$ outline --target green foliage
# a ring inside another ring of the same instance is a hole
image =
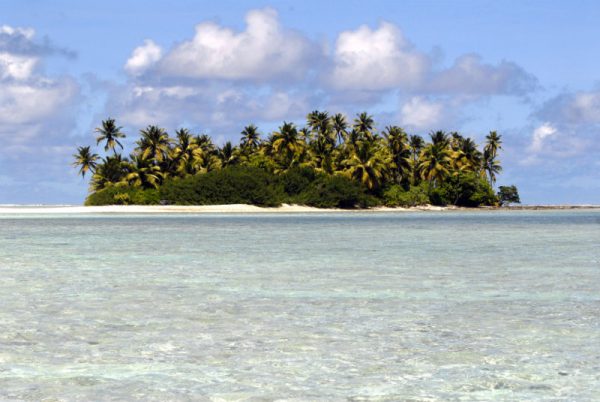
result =
[[[430,200],[433,205],[446,205],[450,204],[459,206],[472,207],[476,207],[482,205],[493,205],[497,203],[497,199],[491,186],[485,179],[472,172],[460,173],[450,177],[440,186],[434,189],[430,193]]]
[[[389,126],[379,134],[372,116],[365,113],[357,114],[351,126],[343,115],[316,110],[308,114],[306,124],[303,128],[287,122],[261,140],[257,126],[251,125],[244,128],[239,147],[228,141],[218,148],[208,135],[195,135],[186,129],[176,130],[176,138],[171,138],[165,129],[151,125],[141,131],[135,148],[128,157],[118,153],[116,148],[124,148],[118,139],[126,137],[113,119],[104,120],[98,130],[97,145],[104,143],[105,156],[94,154],[90,147],[78,147],[73,164],[83,177],[88,171],[92,175],[87,205],[114,204],[156,204],[163,200],[176,204],[216,204],[247,203],[256,205],[273,206],[285,202],[327,207],[349,207],[373,205],[408,206],[432,203],[439,205],[455,204],[465,206],[493,205],[499,202],[491,187],[502,168],[497,155],[502,143],[501,135],[491,131],[482,152],[474,141],[457,133],[432,132],[430,143],[415,135],[409,136],[401,127]],[[505,203],[518,202],[518,193],[508,188],[498,195]]]
[[[322,208],[339,208],[348,209],[362,207],[362,208],[372,206],[375,202],[374,198],[366,194],[364,188],[358,183],[344,176],[337,175],[333,176],[324,175],[319,177],[314,181],[300,194],[296,198],[297,202],[301,204]]]
[[[500,186],[497,196],[501,205],[507,205],[511,203],[520,203],[520,198],[518,192],[517,187],[513,185],[509,186]]]
[[[315,180],[318,175],[314,169],[307,167],[295,167],[288,170],[281,175],[281,182],[283,186],[283,189],[288,196],[296,196],[307,190]]]
[[[159,204],[160,200],[158,190],[154,189],[143,189],[138,187],[122,186],[110,186],[89,195],[84,204],[88,206],[111,205],[154,205]]]
[[[383,193],[383,200],[386,206],[393,207],[408,207],[422,205],[429,203],[429,197],[427,193],[427,183],[422,183],[417,186],[412,186],[406,191],[401,185],[392,185]]]
[[[283,191],[278,182],[278,177],[262,169],[248,166],[235,166],[225,169],[212,171],[207,173],[188,177],[181,179],[172,179],[165,182],[160,188],[160,200],[167,200],[170,204],[189,205],[247,204],[263,206],[279,206],[284,196]]]

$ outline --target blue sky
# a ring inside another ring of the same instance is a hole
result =
[[[351,118],[363,109],[374,115],[380,129],[389,124],[399,124],[410,133],[425,135],[433,130],[459,131],[481,142],[490,129],[503,134],[504,148],[500,156],[504,170],[497,183],[518,185],[523,203],[600,203],[600,55],[598,49],[600,5],[591,1],[512,1],[327,1],[244,1],[107,1],[100,2],[3,0],[0,9],[0,203],[82,203],[88,184],[69,166],[76,146],[94,144],[94,130],[106,116],[114,117],[129,136],[130,146],[143,126],[156,123],[170,130],[183,126],[213,135],[218,141],[237,140],[243,126],[254,121],[265,134],[286,119],[302,124],[305,115],[315,108],[344,113]]]

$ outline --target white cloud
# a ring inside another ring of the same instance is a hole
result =
[[[568,113],[571,120],[581,123],[596,124],[600,123],[600,91],[595,92],[582,92],[575,94],[573,99],[568,108]]]
[[[37,57],[18,55],[7,52],[0,52],[0,80],[10,79],[21,80],[27,79],[31,76],[39,61]]]
[[[51,50],[47,47],[37,45],[34,41],[34,30],[29,28],[17,28],[4,25],[0,29],[0,35],[2,39],[0,43],[0,135],[6,146],[21,144],[34,137],[45,140],[47,144],[53,138],[50,134],[58,125],[57,121],[63,119],[67,110],[70,111],[74,100],[79,95],[79,85],[72,79],[67,77],[53,78],[43,74],[40,70],[42,55]],[[13,46],[18,41],[18,46]]]
[[[246,17],[246,31],[237,32],[210,22],[202,23],[196,26],[195,37],[180,44],[167,53],[158,65],[158,73],[173,77],[204,79],[247,80],[267,80],[283,76],[301,77],[309,66],[310,58],[314,50],[312,44],[305,38],[299,34],[281,27],[275,10],[269,8],[247,12]]]
[[[413,88],[419,86],[425,74],[429,69],[430,60],[425,55],[416,51],[395,25],[384,22],[375,31],[366,26],[362,26],[354,31],[345,31],[339,34],[336,43],[333,58],[334,67],[329,78],[333,86],[338,89],[361,90],[385,90],[396,87],[407,88]]]
[[[483,63],[480,56],[473,54],[460,56],[456,61],[453,66],[432,75],[431,80],[426,86],[429,91],[437,93],[455,93],[460,94],[483,95],[505,94],[522,95],[534,89],[537,84],[536,79],[514,63],[504,61],[496,65]]]
[[[405,126],[417,129],[431,128],[439,124],[443,117],[444,113],[444,107],[441,102],[430,101],[422,97],[413,97],[406,102],[401,108],[400,117],[401,124]]]
[[[540,126],[535,129],[532,135],[532,139],[529,148],[530,151],[534,153],[539,153],[544,148],[544,143],[549,137],[554,136],[558,133],[557,129],[549,123],[546,122]]]
[[[124,68],[130,74],[136,76],[140,75],[157,62],[162,56],[162,49],[155,43],[151,40],[145,40],[143,45],[135,48],[131,56],[127,61]]]

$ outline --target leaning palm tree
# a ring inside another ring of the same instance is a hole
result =
[[[377,143],[366,141],[359,141],[348,159],[345,160],[341,163],[346,167],[345,174],[350,177],[358,181],[371,191],[377,190],[384,181],[388,168],[389,161],[385,157],[378,148]]]
[[[93,174],[95,172],[97,164],[99,157],[97,154],[91,152],[90,146],[82,146],[77,148],[77,153],[72,156],[76,159],[71,165],[75,167],[79,167],[79,175],[80,173],[83,179],[88,171]]]
[[[119,140],[119,138],[125,138],[125,134],[120,131],[123,127],[118,127],[115,122],[115,119],[110,118],[102,121],[102,127],[95,128],[95,131],[100,134],[96,137],[97,142],[97,146],[100,142],[105,142],[104,151],[108,152],[111,148],[116,155],[116,147],[117,145],[123,149],[123,145]]]
[[[242,138],[240,144],[242,149],[249,151],[253,151],[257,149],[260,145],[260,135],[257,128],[254,124],[250,124],[243,129],[241,133]]]

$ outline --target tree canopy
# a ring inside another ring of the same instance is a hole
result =
[[[239,143],[228,141],[219,146],[206,134],[194,134],[184,127],[176,130],[173,137],[163,128],[153,124],[141,129],[133,150],[127,155],[118,152],[117,148],[125,149],[121,141],[127,137],[112,118],[103,121],[98,129],[97,145],[103,144],[104,156],[97,154],[88,146],[78,147],[73,164],[82,176],[91,173],[90,197],[100,192],[122,195],[115,198],[99,197],[106,202],[124,203],[144,199],[130,194],[146,191],[153,194],[148,199],[155,203],[167,195],[164,189],[173,187],[176,182],[220,171],[243,168],[258,169],[271,178],[260,183],[283,188],[286,180],[302,171],[302,180],[308,182],[302,197],[283,191],[271,191],[264,194],[278,194],[278,202],[302,202],[322,205],[315,198],[326,198],[327,191],[341,194],[350,190],[345,183],[354,183],[364,196],[353,196],[357,206],[435,203],[475,206],[516,202],[517,188],[501,186],[498,195],[494,194],[493,187],[502,168],[498,155],[502,142],[501,135],[491,130],[480,149],[474,140],[455,132],[450,133],[439,130],[429,133],[429,143],[420,135],[407,133],[400,126],[386,126],[380,133],[372,116],[365,112],[357,114],[350,123],[345,115],[316,110],[308,113],[305,126],[299,127],[291,122],[285,122],[271,133],[261,133],[257,126],[249,124],[240,131]],[[240,183],[239,172],[215,177]],[[195,178],[189,185],[202,187]],[[180,203],[180,199],[166,199],[167,202]],[[219,201],[227,203],[227,197],[220,197]],[[204,198],[200,197],[195,200],[202,203]],[[334,181],[336,177],[346,181]],[[349,201],[341,204],[351,206]]]

